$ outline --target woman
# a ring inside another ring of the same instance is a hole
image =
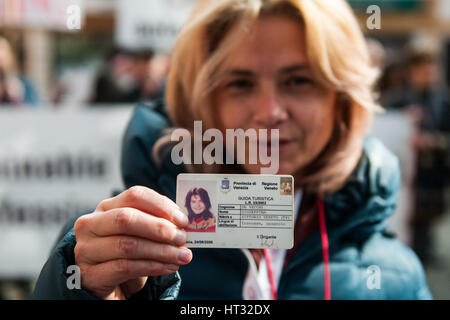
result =
[[[19,74],[16,61],[13,50],[9,42],[6,38],[0,37],[0,108],[2,104],[9,105],[16,107],[26,105],[35,105],[37,102],[37,96],[35,91],[28,79]]]
[[[209,196],[206,190],[202,188],[195,188],[188,191],[185,200],[185,206],[187,210],[188,214],[189,223],[185,230],[185,231],[190,232],[215,232],[215,216],[210,212],[211,204]]]
[[[65,235],[55,249],[40,276],[33,296],[39,298],[78,298],[127,299],[136,297],[162,299],[238,299],[267,298],[292,299],[430,299],[422,267],[414,253],[389,235],[386,229],[386,219],[394,211],[400,179],[398,160],[376,139],[365,137],[374,111],[379,109],[373,98],[372,86],[378,74],[370,64],[365,41],[351,10],[344,0],[324,1],[229,0],[225,1],[200,1],[179,36],[174,47],[165,101],[137,108],[125,135],[122,163],[123,177],[128,190],[113,198],[102,201],[93,213],[81,216],[64,231]],[[204,128],[236,129],[279,129],[279,173],[295,176],[296,204],[295,246],[289,251],[263,251],[254,250],[187,249],[185,228],[190,222],[171,199],[175,199],[176,175],[182,172],[226,172],[258,174],[264,165],[246,163],[239,165],[174,165],[170,158],[169,127],[180,127],[192,130],[194,120],[202,120]],[[66,290],[64,267],[75,263],[81,268],[82,290]],[[263,274],[267,269],[274,270],[270,278]],[[270,254],[274,268],[268,268]],[[367,274],[371,270],[380,270],[379,274]],[[329,248],[321,239],[329,239]]]

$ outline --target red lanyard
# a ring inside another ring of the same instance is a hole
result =
[[[269,252],[268,249],[263,249],[264,255],[266,261],[268,272],[269,281],[270,283],[272,296],[273,300],[277,300],[277,292],[274,274],[273,270],[271,257]]]
[[[329,258],[329,247],[327,231],[326,226],[326,222],[324,208],[323,199],[319,198],[318,202],[319,218],[320,229],[322,246],[322,250],[324,269],[324,290],[325,294],[324,299],[327,300],[331,300],[331,286],[330,281]]]
[[[318,202],[319,220],[321,238],[322,248],[322,253],[324,268],[324,300],[331,300],[331,285],[330,281],[329,258],[329,247],[324,208],[323,199],[319,198]],[[277,292],[274,274],[273,270],[271,257],[268,249],[263,249],[265,259],[267,264],[268,274],[271,290],[273,300],[277,300]]]

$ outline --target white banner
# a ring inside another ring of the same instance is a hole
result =
[[[414,131],[414,125],[408,116],[402,112],[394,112],[390,111],[384,114],[376,115],[371,134],[380,139],[388,149],[392,152],[399,158],[402,173],[402,184],[398,196],[398,203],[394,214],[389,219],[388,223],[391,230],[395,232],[400,241],[411,246],[411,226],[410,221],[412,210],[412,187],[414,171],[414,156],[411,144],[411,138]]]
[[[130,49],[153,49],[158,52],[165,53],[170,52],[177,34],[188,17],[196,0],[118,0],[117,6],[116,41],[121,46]]]
[[[440,18],[442,22],[448,23],[450,20],[450,2],[447,0],[437,0],[437,2],[435,5],[435,12],[436,16]]]
[[[82,16],[84,0],[0,0],[0,25],[4,25],[20,27],[29,27],[46,28],[59,30],[68,29],[71,23],[70,20],[75,15],[80,15],[80,21]]]
[[[111,196],[113,190],[122,190],[123,186],[120,171],[121,144],[124,131],[132,112],[132,108],[96,109],[58,112],[44,111],[27,111],[1,110],[0,115],[0,278],[32,278],[36,277],[46,260],[61,228],[70,217],[94,208],[102,200]]]

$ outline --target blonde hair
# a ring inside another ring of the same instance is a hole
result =
[[[166,93],[167,110],[174,126],[192,130],[194,120],[202,120],[205,129],[213,127],[214,123],[210,96],[213,90],[217,87],[225,59],[232,53],[238,43],[246,36],[246,32],[258,18],[275,15],[296,19],[304,25],[308,60],[315,76],[323,85],[336,91],[338,99],[336,109],[333,135],[327,145],[317,158],[295,175],[296,185],[321,194],[334,192],[341,187],[356,165],[361,155],[363,139],[371,123],[374,111],[382,110],[375,101],[373,89],[379,71],[372,65],[364,37],[349,5],[343,0],[200,0],[178,37],[173,49],[171,66]],[[237,29],[240,32],[229,32]]]

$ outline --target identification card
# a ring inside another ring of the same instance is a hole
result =
[[[189,218],[189,225],[185,230],[189,233],[186,247],[197,248],[258,248],[289,249],[293,247],[294,225],[294,178],[288,175],[214,174],[180,174],[177,178],[177,185],[176,202]]]

